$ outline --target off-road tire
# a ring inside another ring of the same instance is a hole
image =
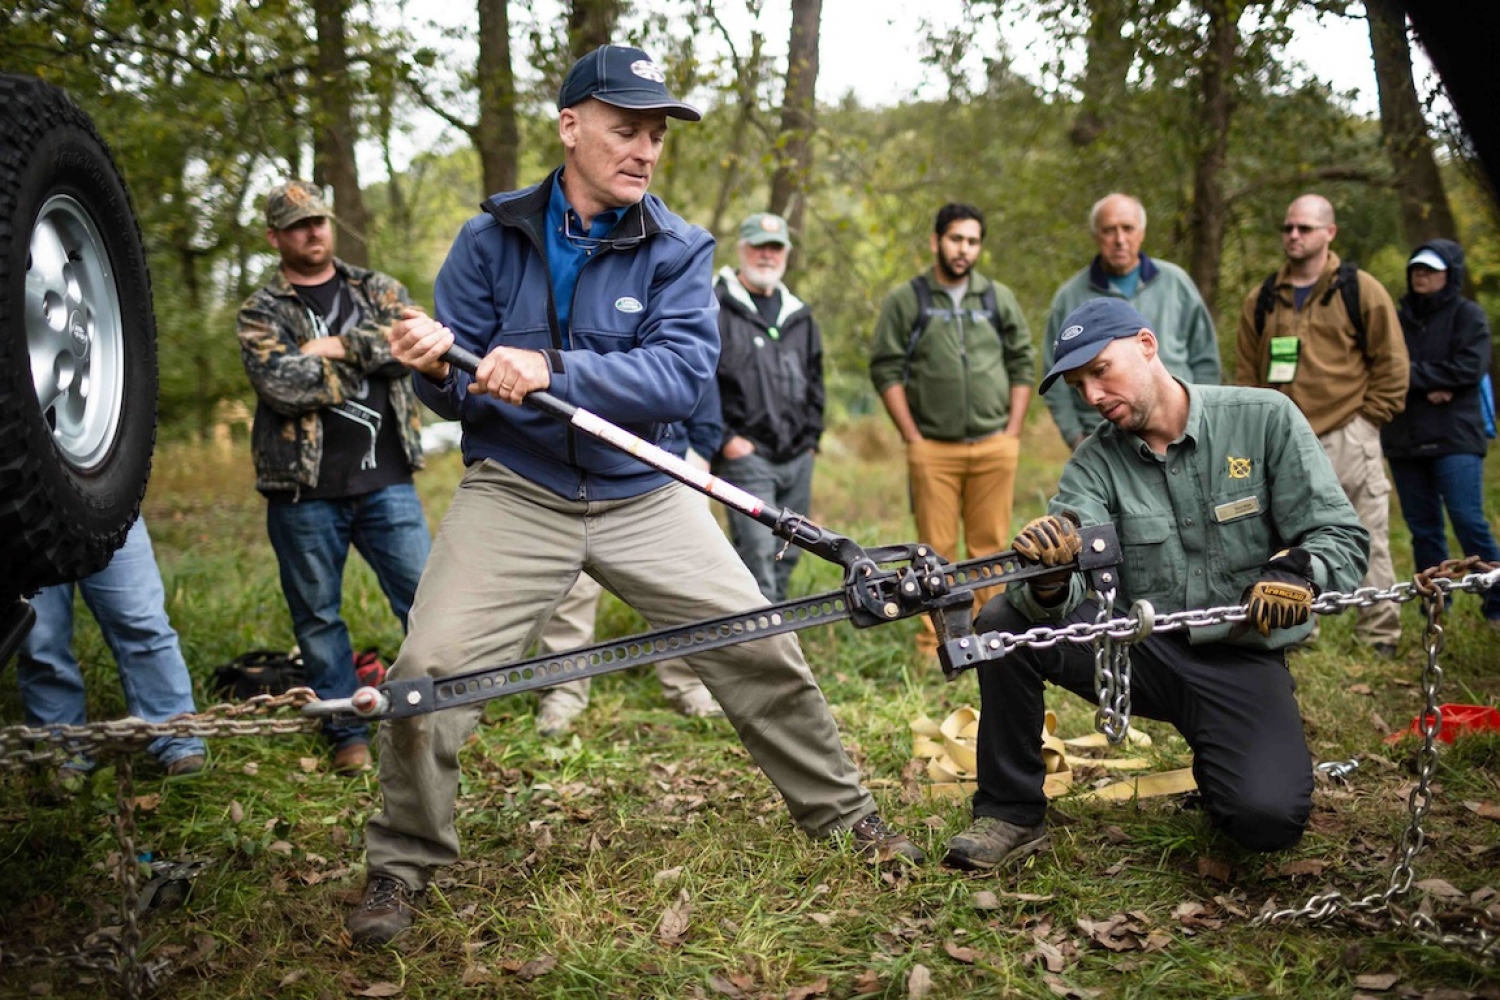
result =
[[[0,75],[0,601],[93,573],[105,566],[136,518],[149,474],[155,435],[158,384],[155,329],[148,269],[131,203],[110,153],[86,115],[61,91],[30,78]]]

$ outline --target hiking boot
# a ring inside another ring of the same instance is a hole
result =
[[[360,773],[371,769],[371,757],[367,743],[353,743],[338,749],[334,752],[332,765],[335,773],[342,776],[354,776]]]
[[[206,756],[200,753],[187,755],[177,759],[166,765],[165,772],[168,777],[179,777],[198,773],[204,770],[206,765]]]
[[[1026,857],[1051,847],[1045,821],[1029,827],[1019,826],[994,817],[978,817],[965,832],[950,839],[943,863],[947,866],[969,871],[985,871]]]
[[[361,901],[347,918],[346,925],[354,945],[365,947],[377,947],[387,944],[409,928],[414,922],[423,893],[411,890],[397,878],[381,874],[370,874]]]
[[[857,821],[850,829],[850,834],[860,856],[874,859],[881,864],[898,858],[916,864],[922,864],[926,859],[925,852],[905,835],[888,827],[878,813],[872,813]]]
[[[535,721],[536,732],[545,739],[564,735],[571,730],[573,722],[582,712],[585,706],[573,698],[561,698],[544,695],[540,701]]]

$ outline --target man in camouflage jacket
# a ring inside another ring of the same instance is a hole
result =
[[[242,358],[257,399],[252,441],[258,489],[268,500],[267,522],[296,636],[311,684],[322,698],[347,697],[356,688],[352,644],[341,615],[343,570],[352,543],[374,570],[403,628],[430,545],[430,534],[411,477],[422,464],[419,413],[407,370],[391,356],[384,331],[411,302],[403,285],[382,273],[350,266],[333,256],[332,215],[316,187],[294,180],[273,190],[267,200],[267,238],[281,258],[273,280],[243,303],[237,320]],[[354,773],[370,764],[366,726],[325,725],[337,771]]]

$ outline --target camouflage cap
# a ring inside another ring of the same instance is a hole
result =
[[[266,197],[266,221],[269,228],[279,230],[285,229],[307,218],[318,217],[333,218],[333,214],[318,187],[305,181],[294,180],[273,188]]]

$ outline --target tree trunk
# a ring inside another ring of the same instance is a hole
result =
[[[1129,72],[1134,56],[1134,47],[1130,39],[1124,36],[1123,31],[1128,22],[1128,0],[1088,0],[1090,24],[1086,37],[1087,47],[1087,63],[1082,84],[1082,97],[1077,115],[1070,131],[1070,138],[1075,146],[1086,147],[1099,139],[1114,116],[1111,112],[1120,94],[1125,92]]]
[[[772,181],[770,211],[785,216],[793,233],[800,233],[805,210],[807,183],[811,173],[812,151],[811,141],[815,130],[815,95],[818,72],[820,26],[822,0],[792,0],[792,24],[790,33],[788,66],[780,129],[777,142],[777,165]]]
[[[1227,213],[1223,174],[1226,163],[1230,122],[1232,112],[1231,83],[1239,42],[1237,21],[1241,6],[1238,0],[1207,0],[1201,5],[1207,20],[1207,32],[1198,74],[1201,115],[1201,134],[1205,137],[1194,167],[1193,201],[1188,216],[1189,271],[1206,303],[1214,313],[1219,281]]]
[[[1389,0],[1365,0],[1378,91],[1383,142],[1391,165],[1399,200],[1403,236],[1410,248],[1434,238],[1457,239],[1457,232],[1413,80],[1405,16],[1399,3]]]
[[[480,157],[485,195],[513,190],[518,186],[518,166],[520,143],[516,114],[515,80],[511,60],[507,0],[477,0],[478,13],[479,49],[476,71],[479,94],[479,114],[475,144]]]
[[[625,0],[573,0],[568,14],[568,34],[569,52],[575,60],[603,45],[612,43],[620,15],[625,5]]]
[[[367,232],[368,218],[359,184],[355,147],[357,133],[354,123],[345,30],[346,0],[313,0],[317,35],[317,47],[313,79],[309,87],[314,113],[314,145],[315,179],[331,187],[339,231],[339,257],[357,266],[368,266]]]

